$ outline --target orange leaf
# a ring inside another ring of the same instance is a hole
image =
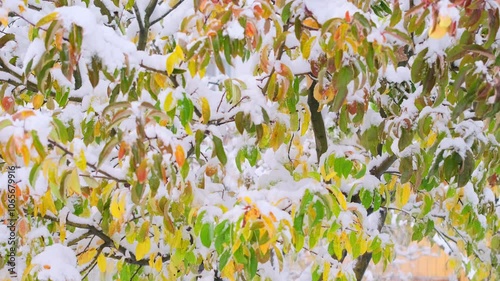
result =
[[[254,37],[257,32],[255,25],[251,22],[249,20],[246,24],[245,33],[246,36],[250,37]]]
[[[307,17],[302,23],[304,26],[313,29],[319,29],[319,25],[317,21],[314,19],[310,17]]]
[[[118,159],[121,160],[124,156],[128,148],[128,146],[126,142],[122,141],[120,145],[119,151],[118,154]]]
[[[31,110],[25,110],[17,112],[11,117],[15,120],[23,120],[27,119],[27,118],[35,115],[35,113]]]
[[[141,163],[139,167],[137,168],[136,173],[139,184],[140,182],[141,184],[145,182],[147,175],[147,161],[145,158]]]
[[[349,11],[346,11],[345,15],[345,19],[347,22],[351,22],[351,17]]]
[[[175,158],[177,163],[179,167],[183,166],[183,165],[185,161],[185,153],[183,147],[181,145],[177,145],[175,153]]]

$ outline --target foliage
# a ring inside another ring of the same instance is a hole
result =
[[[451,251],[450,265],[477,280],[500,279],[500,210],[497,180],[500,169],[500,132],[497,120],[500,103],[499,3],[491,0],[422,1],[218,0],[54,1],[8,0],[0,7],[0,95],[3,110],[0,116],[0,155],[4,162],[2,180],[8,165],[17,165],[19,256],[24,258],[23,281],[64,276],[65,270],[46,263],[40,256],[59,243],[71,249],[77,257],[76,267],[83,279],[144,280],[202,279],[255,280],[342,280],[361,279],[369,262],[389,264],[395,257],[394,243],[384,224],[409,224],[414,242],[429,237]],[[1,189],[0,217],[8,218],[6,189]],[[0,253],[7,253],[8,246],[0,242]]]

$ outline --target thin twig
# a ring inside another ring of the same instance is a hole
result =
[[[150,22],[150,26],[152,26],[158,22],[160,21],[167,16],[184,2],[184,0],[180,0],[169,10],[162,15],[156,19]]]
[[[95,172],[96,172],[108,177],[108,178],[120,183],[128,183],[128,181],[124,179],[120,179],[100,169],[95,165],[91,163],[87,162],[87,166],[88,166],[95,170]],[[57,147],[63,151],[65,153],[71,156],[72,157],[74,157],[74,154],[66,148],[58,143],[50,139],[47,141],[53,145]]]

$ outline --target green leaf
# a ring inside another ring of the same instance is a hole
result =
[[[372,192],[368,191],[369,190],[364,190],[364,192],[362,192],[361,198],[362,204],[367,210],[371,205],[373,199]]]
[[[197,130],[195,134],[195,154],[197,159],[201,158],[200,157],[201,151],[201,144],[205,137],[205,135],[203,131],[199,130]]]
[[[192,102],[184,93],[184,97],[178,101],[179,117],[181,123],[184,127],[192,121],[194,111],[194,107]]]
[[[401,128],[401,133],[398,144],[398,148],[401,152],[402,151],[412,143],[414,134],[411,128]]]
[[[41,165],[37,163],[32,168],[29,175],[29,182],[32,187],[35,187],[36,180],[38,175],[38,173],[41,167]]]
[[[222,164],[225,165],[226,165],[227,161],[227,157],[221,139],[215,136],[213,136],[213,138],[214,146],[217,157]]]
[[[201,227],[200,238],[200,239],[202,243],[205,247],[209,248],[212,242],[213,236],[213,229],[211,224],[207,223],[206,223]]]
[[[459,187],[465,186],[469,181],[475,168],[475,163],[473,153],[468,150],[466,154],[466,156],[463,160],[462,166],[459,171],[458,176],[457,182]]]
[[[287,23],[290,17],[291,13],[291,5],[294,3],[292,2],[288,2],[284,7],[281,14],[282,21],[285,25]]]
[[[0,122],[0,130],[1,130],[7,127],[12,125],[12,121],[8,120],[10,119],[5,119],[1,121]]]
[[[2,48],[6,43],[15,39],[15,35],[12,33],[8,33],[6,34],[0,38],[0,48]]]
[[[105,145],[103,149],[99,155],[98,162],[98,166],[97,164],[98,168],[109,155],[113,150],[118,143],[119,143],[118,138],[114,137],[116,138],[111,138]]]
[[[231,257],[231,253],[230,250],[226,250],[220,257],[219,259],[219,263],[218,267],[219,271],[222,271],[228,262],[230,257]]]
[[[56,118],[54,118],[53,121],[54,122],[56,131],[60,141],[61,141],[62,144],[65,144],[68,140],[68,135],[66,126],[60,120]]]
[[[253,248],[250,248],[250,259],[248,269],[250,276],[250,280],[252,280],[255,276],[257,272],[258,263],[257,259],[256,254]]]

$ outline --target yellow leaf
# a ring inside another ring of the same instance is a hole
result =
[[[451,18],[447,16],[440,16],[438,22],[434,27],[429,30],[429,37],[435,39],[439,39],[445,36],[448,31],[450,26],[452,22]]]
[[[0,17],[0,23],[5,27],[9,26],[8,25],[8,18],[6,17]]]
[[[303,115],[303,122],[301,126],[301,136],[304,136],[307,131],[308,130],[311,119],[311,114],[308,106],[304,106],[305,111]]]
[[[162,89],[164,89],[167,85],[167,78],[166,76],[159,73],[154,73],[153,76],[153,78],[156,84]]]
[[[441,27],[438,25],[433,29],[429,30],[429,37],[435,39],[440,39],[445,36],[449,29]]]
[[[347,210],[347,202],[345,197],[343,193],[337,190],[336,192],[335,190],[335,195],[339,203],[339,204],[343,210]]]
[[[57,214],[57,210],[54,203],[51,192],[49,189],[42,198],[42,204],[45,209],[50,211],[55,215]],[[45,212],[43,212],[42,215],[45,215]]]
[[[241,241],[240,239],[236,239],[231,250],[232,255],[233,254],[238,250],[241,245]]]
[[[76,168],[71,173],[70,177],[69,178],[69,188],[75,193],[79,195],[81,195],[82,194],[81,189],[79,178]]]
[[[24,120],[28,118],[28,117],[35,116],[35,113],[31,110],[25,110],[17,112],[11,117],[15,120]]]
[[[433,131],[431,131],[428,136],[426,144],[426,147],[428,147],[432,146],[435,142],[437,138],[437,134]]]
[[[94,127],[94,135],[95,137],[99,137],[101,134],[100,130],[101,126],[101,122],[99,121],[97,121]]]
[[[166,61],[166,68],[167,72],[169,75],[173,72],[174,68],[174,66],[184,60],[184,54],[180,46],[181,45],[176,45],[175,49],[174,50],[169,56]]]
[[[84,252],[80,255],[78,257],[78,264],[80,265],[84,265],[90,262],[95,256],[97,252],[97,250],[95,249],[91,249]]]
[[[85,154],[83,150],[81,150],[79,154],[79,156],[76,160],[76,165],[81,171],[85,171],[87,167],[87,164]]]
[[[97,263],[98,267],[101,272],[105,272],[106,270],[107,264],[106,259],[103,253],[100,253],[98,258],[97,259]]]
[[[222,271],[222,275],[232,281],[235,281],[234,274],[235,274],[235,270],[234,263],[233,261],[229,261],[226,265]]]
[[[447,28],[451,25],[452,21],[450,17],[448,16],[441,16],[439,17],[439,21],[438,25],[441,27]]]
[[[196,75],[197,69],[197,65],[198,65],[197,61],[193,58],[189,60],[188,65],[188,69],[191,76],[194,77]]]
[[[330,280],[329,276],[331,265],[328,261],[325,261],[324,264],[323,276],[323,280]]]
[[[164,102],[164,108],[165,112],[167,112],[171,111],[174,107],[175,104],[173,94],[171,91],[167,96]]]
[[[58,17],[58,13],[56,12],[52,12],[43,17],[36,23],[35,27],[40,27],[48,23],[53,21],[54,20]]]
[[[143,242],[138,243],[136,248],[136,252],[135,257],[136,255],[136,260],[140,260],[143,259],[150,250],[151,249],[151,245],[149,236],[147,236]]]
[[[44,101],[44,95],[40,93],[38,93],[32,97],[32,102],[34,109],[39,109],[42,105]]]
[[[208,101],[207,98],[203,97],[200,100],[201,104],[202,114],[202,122],[203,124],[207,124],[210,119],[211,112],[210,110],[210,106]]]
[[[318,29],[319,27],[319,26],[318,22],[314,19],[310,17],[307,17],[302,23],[303,26],[313,29]]]
[[[162,268],[162,258],[159,256],[157,256],[155,260],[154,267],[156,271],[160,272]]]
[[[21,152],[23,157],[24,165],[27,166],[29,165],[30,157],[30,153],[28,147],[25,145],[24,144],[21,148]]]
[[[406,205],[410,197],[411,189],[411,184],[409,183],[405,183],[402,187],[402,191],[401,200],[402,206]]]
[[[316,37],[317,36],[313,36],[306,41],[305,41],[303,45],[301,45],[302,57],[303,55],[304,59],[308,59],[310,55],[313,43],[315,41]]]
[[[175,158],[177,163],[179,167],[182,167],[185,161],[185,155],[183,147],[181,145],[177,145],[175,153]]]
[[[125,211],[125,207],[124,196],[121,197],[123,198],[119,198],[120,195],[117,193],[115,193],[111,201],[110,207],[110,211],[113,217],[118,219],[121,218]]]

